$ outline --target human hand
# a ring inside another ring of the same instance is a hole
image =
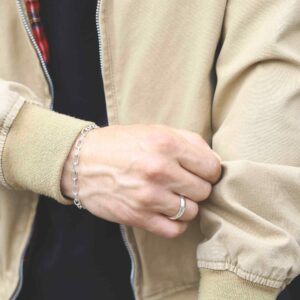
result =
[[[221,173],[220,161],[204,140],[197,134],[187,130],[177,129],[161,125],[115,125],[92,130],[86,137],[81,150],[78,170],[79,198],[85,208],[98,217],[114,222],[139,227],[161,236],[169,238],[176,237],[185,231],[189,222],[198,215],[198,203],[208,198],[212,188],[212,184],[216,183]],[[72,197],[72,182],[71,178],[72,162],[75,149],[74,145],[65,163],[61,181],[61,188],[64,195]],[[186,199],[186,209],[184,215],[178,220],[171,220],[166,216],[174,216],[179,210],[179,195],[184,195]]]

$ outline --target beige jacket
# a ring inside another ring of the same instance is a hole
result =
[[[194,131],[202,135],[222,159],[223,177],[214,187],[210,199],[201,205],[199,218],[194,221],[184,235],[172,240],[163,239],[137,228],[126,228],[126,237],[134,263],[133,283],[137,300],[176,300],[255,299],[272,300],[300,271],[300,17],[300,0],[123,0],[102,0],[99,7],[99,35],[104,85],[110,124],[159,123]],[[50,84],[31,36],[21,0],[0,0],[0,179],[2,185],[0,191],[0,300],[14,299],[22,283],[22,258],[29,239],[39,194],[49,195],[63,204],[73,203],[61,195],[59,184],[63,164],[74,140],[80,130],[87,122],[61,115],[45,108],[51,108]]]

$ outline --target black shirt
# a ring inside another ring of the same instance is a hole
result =
[[[19,300],[63,300],[67,299],[78,300],[86,299],[91,300],[115,300],[120,299],[129,300],[133,299],[130,281],[130,258],[121,236],[119,225],[101,219],[94,216],[87,211],[78,209],[75,205],[65,206],[58,203],[54,200],[41,196],[39,202],[31,239],[25,255],[24,266],[24,280]],[[50,60],[49,69],[55,90],[54,107],[55,111],[95,122],[101,126],[107,125],[106,107],[101,75],[96,24],[96,10],[97,0],[41,0],[41,16],[50,48]]]

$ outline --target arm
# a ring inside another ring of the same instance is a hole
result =
[[[41,107],[36,95],[30,89],[23,85],[13,82],[0,80],[0,87],[1,109],[1,135],[0,152],[1,156],[0,175],[1,184],[9,188],[19,189],[32,191],[39,194],[47,195],[64,204],[72,204],[71,201],[62,196],[60,189],[60,175],[63,168],[64,162],[73,143],[80,130],[90,122],[84,121],[59,114]]]
[[[218,81],[213,106],[213,149],[222,157],[224,171],[222,179],[215,187],[209,201],[202,204],[201,227],[206,239],[198,247],[198,264],[201,272],[200,297],[206,300],[217,299],[275,299],[280,290],[300,273],[300,134],[300,23],[299,19],[300,1],[262,0],[244,1],[230,0],[227,6],[224,28],[224,38],[220,54],[217,61],[217,73]]]
[[[211,184],[217,181],[221,170],[219,161],[205,141],[195,133],[159,125],[140,125],[116,126],[118,125],[95,129],[85,137],[84,146],[80,153],[79,176],[79,195],[85,208],[98,217],[115,222],[140,227],[162,236],[171,238],[177,236],[185,231],[189,221],[195,218],[198,212],[198,202],[206,199],[211,191]],[[20,99],[17,110],[8,110],[9,120],[2,129],[5,133],[1,159],[2,163],[1,170],[3,177],[2,184],[7,187],[29,191],[49,196],[64,204],[73,204],[62,195],[72,197],[72,167],[74,142],[80,130],[90,123],[44,109],[33,104],[34,95],[29,89],[18,84],[5,82],[6,92],[2,93],[3,103],[10,98],[8,92],[17,86],[18,90],[13,91],[15,99]],[[178,212],[178,194],[185,194],[187,198],[187,210],[179,221],[170,220],[165,216],[173,216]],[[21,95],[26,90],[28,94]],[[156,197],[160,193],[162,197]]]

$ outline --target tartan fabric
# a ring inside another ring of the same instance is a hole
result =
[[[25,0],[25,4],[28,16],[31,26],[33,35],[38,46],[41,52],[44,62],[47,63],[49,62],[49,48],[48,44],[43,28],[41,21],[40,14],[40,5],[39,0]]]

